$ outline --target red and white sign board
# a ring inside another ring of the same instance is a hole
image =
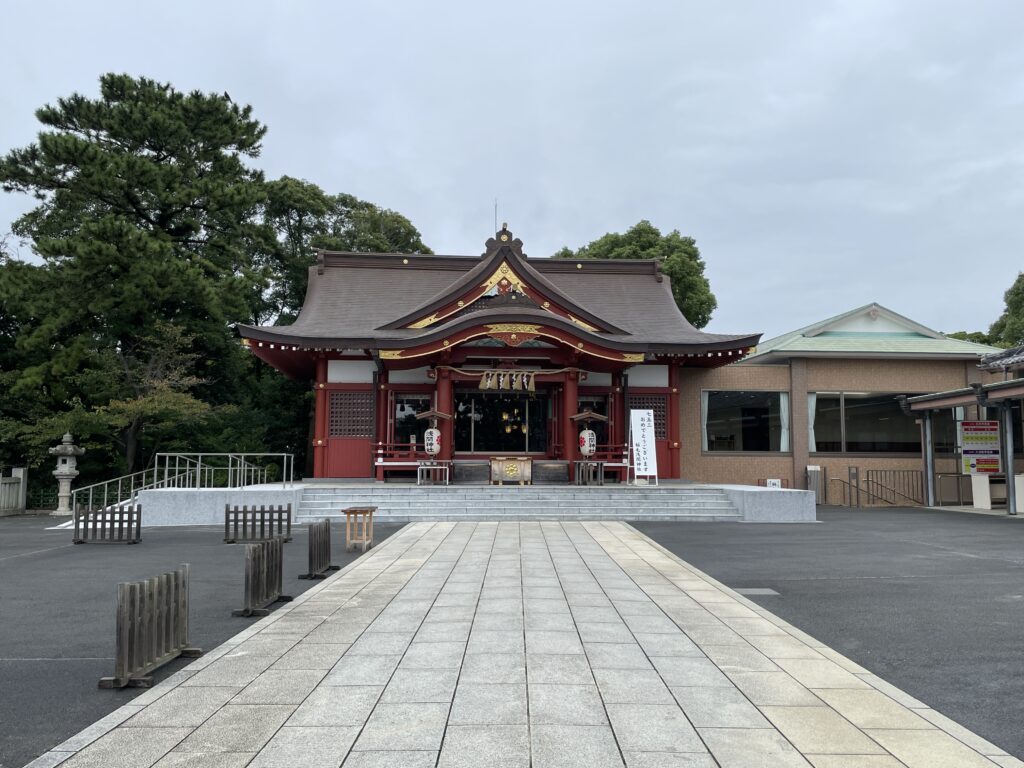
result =
[[[1002,470],[999,422],[994,420],[984,421],[964,421],[960,423],[960,433],[962,449],[962,473],[973,475],[999,474]]]

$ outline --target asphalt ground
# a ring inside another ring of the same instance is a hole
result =
[[[135,697],[146,689],[99,690],[98,679],[114,673],[116,591],[118,582],[140,580],[172,570],[185,561],[190,564],[190,643],[209,651],[259,619],[231,617],[231,611],[242,606],[244,545],[224,545],[222,527],[145,528],[140,544],[71,544],[72,531],[46,531],[54,522],[52,517],[0,518],[0,768],[18,768]],[[284,594],[295,596],[319,582],[296,578],[307,566],[307,542],[305,526],[295,526],[293,541],[285,545]],[[333,525],[332,562],[344,566],[362,553],[344,553],[341,525]],[[179,658],[154,673],[157,682],[190,663]],[[374,525],[377,542],[397,531],[401,525]]]
[[[1024,758],[1024,521],[981,515],[913,509],[855,510],[820,507],[818,524],[633,523],[639,529],[673,553],[731,588],[771,588],[778,596],[747,595],[750,599],[1017,757]]]

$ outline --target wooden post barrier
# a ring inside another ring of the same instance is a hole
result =
[[[373,539],[373,513],[377,510],[376,505],[366,507],[351,507],[344,510],[346,517],[346,551],[350,551],[360,546],[363,552],[372,547]]]
[[[121,505],[98,509],[75,510],[74,516],[73,543],[99,542],[135,544],[141,540],[141,522],[142,510],[141,505]]]
[[[225,505],[224,543],[234,543],[241,541],[260,541],[282,536],[284,542],[291,542],[292,504],[286,506],[270,507],[262,506],[249,508],[248,506],[236,507]]]
[[[151,671],[178,657],[198,657],[203,652],[188,645],[189,586],[189,564],[182,564],[178,570],[137,582],[119,583],[118,590],[117,626],[115,673],[113,677],[104,677],[99,680],[99,688],[148,687],[152,684]]]
[[[317,579],[326,578],[326,572],[339,570],[340,566],[331,564],[331,539],[330,520],[326,519],[319,522],[311,523],[307,526],[308,534],[308,572],[299,576],[298,579]]]
[[[283,537],[275,537],[270,539],[248,544],[246,548],[243,608],[232,611],[232,616],[267,616],[270,612],[268,607],[274,603],[291,601],[291,597],[282,594],[283,584]]]

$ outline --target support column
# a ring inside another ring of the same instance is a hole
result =
[[[313,450],[314,454],[314,478],[326,477],[326,471],[328,402],[326,389],[327,365],[326,359],[321,357],[316,360],[316,369],[314,385],[315,391],[314,428]]]
[[[922,418],[924,465],[924,487],[925,505],[929,507],[935,507],[935,479],[934,456],[934,446],[932,422],[932,411],[928,410],[922,413]]]
[[[790,444],[792,455],[792,488],[807,488],[807,475],[806,468],[809,462],[809,423],[811,416],[808,410],[808,382],[807,359],[796,358],[790,360]]]
[[[1015,480],[1013,420],[1012,401],[1006,400],[1002,405],[1001,409],[1004,452],[1004,467],[1007,486],[1006,494],[1008,514],[1017,515],[1017,508]]]
[[[681,478],[681,408],[679,378],[679,366],[671,362],[668,367],[668,380],[670,391],[667,413],[667,433],[670,463],[668,477],[676,479]]]
[[[438,428],[441,434],[441,450],[438,458],[442,460],[451,460],[453,456],[454,410],[453,390],[450,369],[438,369],[436,373],[436,410],[451,415],[453,419],[439,419]]]
[[[578,412],[578,372],[569,370],[566,374],[562,392],[562,400],[561,429],[563,437],[563,458],[570,462],[576,461],[578,453],[578,437],[574,423],[570,418]],[[572,476],[572,467],[570,467],[570,479]]]
[[[613,422],[608,439],[609,443],[621,449],[626,439],[626,421],[627,417],[625,405],[625,393],[623,389],[623,376],[621,372],[612,373],[613,396],[614,400]]]

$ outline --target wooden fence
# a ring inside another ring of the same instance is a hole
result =
[[[12,468],[9,476],[5,476],[3,467],[0,467],[0,516],[19,514],[26,511],[27,477],[26,468]]]
[[[269,614],[268,606],[276,602],[290,601],[292,597],[283,595],[283,538],[276,537],[247,545],[245,560],[243,608],[232,611],[232,616],[265,616]]]
[[[281,536],[285,542],[291,542],[292,504],[286,506],[270,507],[263,506],[250,508],[246,506],[238,507],[225,506],[224,543],[235,543],[239,541],[261,541]]]
[[[117,626],[115,676],[100,678],[99,688],[146,687],[151,686],[150,672],[179,656],[194,657],[201,655],[201,650],[188,646],[189,587],[189,564],[182,564],[179,569],[143,581],[118,584]]]
[[[314,579],[325,578],[327,572],[339,570],[340,566],[331,564],[331,535],[330,520],[326,519],[319,522],[309,524],[307,528],[308,532],[308,572],[299,576],[300,579]]]
[[[141,540],[141,525],[142,509],[141,505],[123,505],[100,509],[75,510],[74,517],[73,544],[79,544],[90,542],[120,543],[135,544]]]

